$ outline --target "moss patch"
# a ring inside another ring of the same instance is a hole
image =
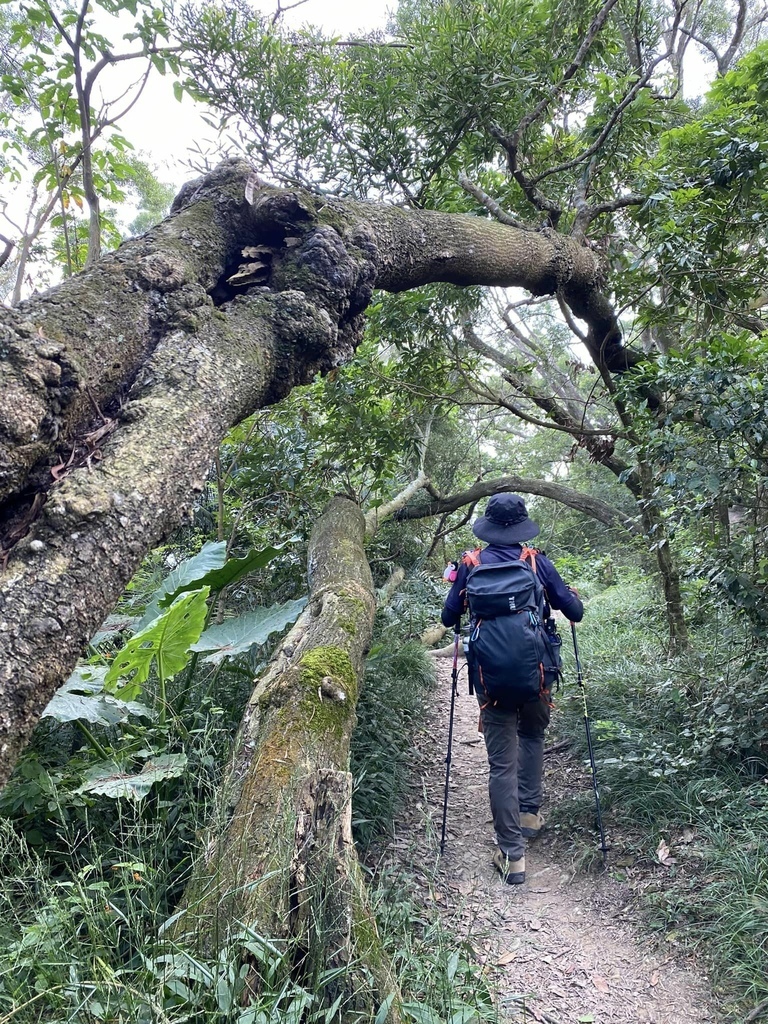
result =
[[[354,716],[354,709],[358,694],[358,681],[348,653],[337,646],[330,645],[317,648],[306,653],[299,664],[304,695],[301,704],[306,726],[313,732],[335,735],[339,741],[348,736]],[[324,680],[332,681],[332,689],[345,693],[345,700],[339,700],[325,693]]]
[[[365,601],[358,597],[348,594],[344,594],[343,599],[343,605],[345,610],[338,613],[336,619],[336,624],[340,629],[351,637],[356,636],[361,623],[366,621],[367,617],[367,606]]]

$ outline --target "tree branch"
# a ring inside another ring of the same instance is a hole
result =
[[[589,27],[579,48],[572,62],[566,69],[558,82],[525,116],[520,122],[512,138],[516,149],[523,134],[541,115],[560,94],[565,86],[581,68],[597,36],[602,29],[610,13],[619,0],[606,0]]]
[[[446,513],[441,516],[439,527],[434,536],[428,552],[428,558],[434,553],[440,541],[451,534],[461,529],[470,522],[475,511],[477,502],[470,503],[464,516],[455,524],[445,527],[445,523],[450,513]]]
[[[536,186],[541,177],[530,179],[522,169],[518,161],[518,156],[521,139],[528,128],[544,113],[582,66],[596,38],[618,0],[606,0],[589,27],[582,42],[573,59],[559,80],[521,120],[512,135],[508,136],[497,129],[491,129],[491,133],[495,137],[507,154],[508,169],[531,204],[541,211],[547,213],[552,227],[557,227],[562,211],[560,205],[545,196]]]
[[[636,521],[607,503],[557,483],[509,475],[500,478],[479,481],[470,488],[452,496],[405,507],[395,514],[395,519],[399,521],[418,519],[453,512],[463,507],[495,494],[507,492],[515,492],[532,494],[551,499],[583,513],[612,528],[621,528],[636,536],[643,536],[642,530]]]
[[[717,59],[718,69],[719,75],[724,75],[727,71],[740,45],[743,38],[746,26],[747,4],[747,0],[738,0],[738,11],[733,35],[730,43],[723,55]]]
[[[582,343],[586,342],[587,336],[577,324],[568,306],[559,292],[556,297],[561,312],[570,330]]]
[[[55,27],[70,48],[74,51],[75,49],[75,42],[67,32],[50,3],[46,2],[45,7],[49,14]]]
[[[418,476],[389,501],[371,510],[365,514],[365,530],[366,540],[374,536],[382,522],[391,517],[400,509],[406,506],[411,499],[417,492],[425,487],[428,482],[428,479],[422,468]]]
[[[694,32],[683,27],[679,30],[684,34],[688,36],[694,41],[710,52],[713,56],[719,65],[720,55],[718,50],[710,42],[699,36]]]
[[[604,202],[590,208],[589,211],[589,221],[590,223],[603,214],[614,212],[620,209],[635,206],[641,205],[647,200],[647,196],[639,193],[630,193],[612,200]]]
[[[0,268],[8,261],[16,243],[12,240],[1,234],[0,235],[0,243],[3,243],[3,250],[0,254]]]
[[[283,14],[289,11],[299,7],[305,4],[308,0],[295,0],[295,2],[283,7],[281,0],[278,0],[277,7],[272,18],[272,25],[275,26]]]
[[[553,175],[572,169],[590,158],[601,150],[605,142],[622,116],[624,111],[634,100],[640,91],[647,86],[657,66],[669,58],[671,50],[667,50],[664,54],[659,56],[652,62],[644,74],[635,82],[612,112],[605,125],[594,143],[585,150],[578,156],[553,167],[548,168],[528,181],[530,186],[535,189],[540,182]]]
[[[525,225],[509,214],[494,200],[462,173],[458,175],[458,181],[462,188],[488,210],[495,219],[502,223],[518,228],[525,229]]]

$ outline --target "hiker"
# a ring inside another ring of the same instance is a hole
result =
[[[550,719],[551,687],[559,673],[559,641],[549,609],[558,609],[572,622],[582,621],[584,607],[576,592],[565,585],[551,561],[542,553],[525,544],[540,533],[539,525],[529,518],[523,498],[509,492],[490,497],[484,514],[474,522],[473,533],[488,546],[463,555],[442,612],[442,623],[454,628],[469,605],[471,628],[468,656],[471,686],[478,700],[489,765],[489,797],[498,846],[492,863],[509,885],[525,882],[525,838],[536,838],[545,823],[541,815],[544,735]],[[540,612],[515,607],[515,592],[521,604],[526,593],[539,600]],[[532,632],[538,633],[536,656],[533,662],[522,645],[529,643]],[[484,618],[476,612],[485,608]]]

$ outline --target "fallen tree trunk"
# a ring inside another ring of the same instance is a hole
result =
[[[380,947],[375,922],[368,906],[351,833],[352,778],[349,769],[349,742],[356,719],[355,708],[375,612],[375,592],[363,545],[365,520],[357,505],[336,497],[314,528],[308,551],[310,602],[258,681],[245,712],[219,811],[185,897],[185,908],[177,926],[177,935],[216,949],[237,940],[244,927],[280,946],[294,979],[332,1004],[340,996],[346,1009],[373,1018],[387,997],[394,994],[386,1020],[399,1020],[397,988]],[[254,962],[247,983],[254,992],[259,988],[258,962]],[[338,978],[324,986],[320,976],[341,967]]]
[[[393,570],[389,577],[382,587],[378,591],[376,596],[377,604],[377,608],[381,609],[387,607],[391,602],[405,580],[405,570],[401,567],[397,566]]]
[[[595,315],[594,335],[603,339],[595,355],[607,369],[623,370],[628,364],[615,317],[600,296],[602,266],[589,248],[551,232],[524,231],[472,216],[407,210],[261,186],[247,165],[234,160],[183,188],[169,218],[147,235],[104,257],[95,267],[15,309],[0,311],[0,498],[0,582],[0,786],[56,688],[70,672],[84,646],[113,607],[143,556],[188,515],[218,444],[232,425],[350,357],[361,335],[363,314],[375,287],[399,292],[431,281],[525,287],[537,295],[561,291],[579,315]]]
[[[421,644],[428,647],[432,647],[432,645],[442,640],[449,628],[439,624],[432,624],[423,631],[419,639]],[[434,650],[429,653],[436,653]]]
[[[427,653],[431,656],[437,658],[453,658],[455,649],[453,641],[451,644],[440,648],[430,649]],[[459,649],[459,657],[461,658],[465,657],[463,647],[460,642]]]

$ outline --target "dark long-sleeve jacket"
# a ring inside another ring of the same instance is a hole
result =
[[[551,608],[559,610],[572,622],[580,622],[583,616],[583,604],[577,595],[565,584],[551,561],[544,555],[539,553],[536,557],[536,572]],[[443,625],[453,627],[465,611],[465,588],[470,567],[460,562],[457,577],[446,599],[441,616]],[[482,549],[479,556],[481,564],[491,564],[512,561],[520,558],[523,546],[519,544],[507,545],[489,544],[486,548]]]

